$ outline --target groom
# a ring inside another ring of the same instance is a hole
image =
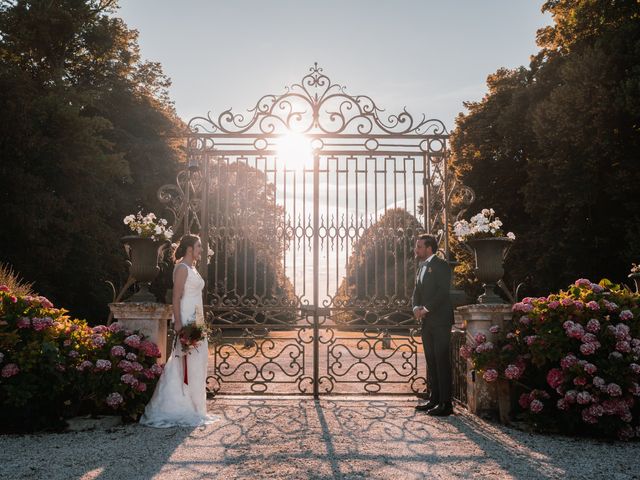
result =
[[[452,401],[452,378],[450,352],[451,332],[451,326],[453,322],[453,310],[449,295],[451,275],[451,271],[447,262],[435,255],[437,251],[437,242],[434,236],[428,235],[420,235],[416,241],[414,252],[418,263],[415,287],[412,298],[413,311],[416,318],[422,320],[422,338],[427,366],[428,389],[430,396],[428,401],[417,405],[415,410],[426,411],[429,415],[438,416],[447,416],[453,414]]]

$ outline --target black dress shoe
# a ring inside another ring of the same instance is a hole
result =
[[[453,414],[453,408],[451,403],[446,403],[442,404],[439,404],[434,408],[427,411],[427,414],[431,416],[448,416]]]
[[[415,410],[422,411],[428,411],[434,408],[438,405],[435,401],[430,400],[426,403],[422,404],[418,404],[415,406]]]

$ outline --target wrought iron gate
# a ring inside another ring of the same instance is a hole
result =
[[[385,117],[370,96],[348,96],[344,87],[332,83],[316,63],[300,83],[290,86],[282,95],[264,95],[246,117],[228,110],[214,119],[209,116],[191,119],[186,141],[189,168],[180,174],[176,186],[162,188],[161,197],[174,206],[185,231],[197,231],[216,254],[200,266],[207,282],[206,309],[212,344],[208,387],[213,394],[238,393],[317,394],[330,393],[417,393],[425,390],[425,371],[418,325],[412,315],[410,301],[414,276],[413,246],[416,235],[423,232],[438,234],[444,256],[449,259],[449,241],[442,231],[449,222],[449,202],[459,190],[447,176],[448,133],[439,120],[415,119],[405,110]],[[186,205],[186,215],[180,215],[180,205]]]

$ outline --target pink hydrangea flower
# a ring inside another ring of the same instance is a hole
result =
[[[590,287],[592,283],[590,280],[583,278],[579,278],[581,279],[576,280],[574,284],[575,286],[579,287],[583,286],[588,286]]]
[[[459,353],[461,357],[465,359],[469,359],[471,356],[472,351],[472,347],[468,345],[464,344],[466,345],[461,346],[459,350]]]
[[[112,356],[119,357],[125,356],[126,352],[126,350],[121,346],[118,345],[111,348],[110,353]]]
[[[163,371],[163,367],[161,365],[155,364],[151,366],[150,371],[156,375],[156,376],[160,376],[161,375]]]
[[[121,382],[129,385],[134,386],[138,383],[138,380],[132,374],[128,373],[121,376]]]
[[[474,337],[474,339],[477,344],[481,344],[485,342],[486,340],[486,335],[480,332],[478,332]]]
[[[587,384],[587,381],[585,377],[582,377],[578,376],[580,377],[575,377],[573,380],[574,385],[579,386],[583,386]]]
[[[142,371],[144,367],[139,363],[137,362],[132,362],[131,365],[131,370],[137,372],[138,372]]]
[[[139,336],[134,334],[127,336],[124,341],[125,344],[133,348],[138,348],[140,345],[141,340]]]
[[[614,383],[609,383],[606,388],[606,391],[610,396],[615,397],[622,395],[622,390],[620,386],[618,384]]]
[[[101,335],[97,334],[92,336],[92,342],[94,346],[99,348],[103,347],[106,343],[106,339]]]
[[[109,394],[106,398],[106,404],[112,408],[116,408],[121,404],[123,403],[123,399],[122,395],[116,392]]]
[[[93,364],[92,362],[88,360],[83,360],[76,368],[77,370],[82,371],[86,370],[87,369],[92,369],[94,365]]]
[[[556,368],[551,368],[547,374],[546,379],[548,384],[554,389],[558,387],[562,384],[564,379],[564,375],[562,371]]]
[[[2,368],[1,375],[4,378],[9,378],[16,375],[20,372],[20,370],[17,364],[13,363],[8,363],[10,364],[7,364]]]
[[[548,303],[548,308],[552,310],[559,308],[560,304],[560,302],[556,300],[555,300]]]
[[[569,408],[569,404],[567,402],[564,398],[562,398],[558,400],[556,405],[559,410],[566,410]]]
[[[576,356],[571,353],[562,358],[561,361],[561,367],[562,369],[566,369],[570,368],[576,364],[578,360]]]
[[[606,389],[606,383],[604,379],[598,376],[595,376],[592,381],[593,385],[602,390],[605,389]]]
[[[586,363],[583,368],[584,368],[584,370],[587,374],[592,375],[596,373],[597,372],[597,368],[594,364],[590,363]]]
[[[133,371],[133,367],[131,362],[127,360],[122,360],[116,365],[127,373]]]
[[[31,319],[27,317],[21,317],[17,322],[17,326],[19,329],[30,328],[31,326]]]
[[[511,364],[506,367],[506,368],[504,372],[505,377],[511,380],[517,379],[521,377],[521,372],[519,368],[515,365]]]
[[[536,399],[535,399],[533,400],[532,400],[529,406],[530,411],[533,413],[540,413],[543,409],[544,405],[543,404],[540,400]]]
[[[112,323],[108,328],[110,332],[115,333],[116,333],[122,330],[122,326],[119,323],[115,322],[117,323]]]
[[[141,341],[140,350],[145,356],[157,358],[161,356],[160,350],[156,344],[147,340]]]
[[[578,300],[574,301],[573,303],[577,310],[583,310],[584,308],[584,304],[582,301]]]
[[[137,359],[137,355],[134,353],[132,352],[130,352],[126,354],[125,358],[130,361],[136,361]]]
[[[598,311],[600,308],[599,304],[595,301],[590,301],[586,304],[587,308],[588,308],[593,311]]]
[[[34,330],[37,331],[41,331],[53,325],[53,319],[49,317],[44,317],[46,318],[33,318],[32,321],[32,325]]]
[[[615,347],[618,352],[627,353],[631,351],[631,346],[629,342],[627,341],[618,341]]]
[[[525,313],[529,313],[535,308],[529,303],[520,302],[513,305],[512,310],[515,311],[519,311]]]
[[[624,311],[620,312],[620,320],[625,321],[631,320],[634,318],[633,313],[629,310],[622,310]]]
[[[494,346],[492,342],[484,342],[486,343],[482,343],[476,347],[475,351],[478,353],[482,353],[487,352],[493,350]]]
[[[592,333],[586,333],[582,336],[581,341],[584,343],[594,343],[597,341],[597,337]]]
[[[584,409],[581,413],[582,418],[584,422],[590,424],[594,424],[598,423],[598,419],[590,414],[588,409]]]
[[[536,341],[538,337],[537,335],[531,335],[525,337],[525,343],[529,346],[533,345]]]
[[[634,374],[640,374],[640,365],[636,363],[631,363],[629,366],[630,368]]]
[[[524,315],[519,318],[519,322],[523,325],[529,325],[531,322],[530,318],[528,316]]]
[[[591,287],[592,291],[595,293],[602,293],[604,290],[604,288],[597,284],[593,283],[592,282]]]
[[[612,312],[616,311],[619,307],[616,303],[605,300],[603,300],[604,305],[606,309],[610,312]]]
[[[597,319],[593,318],[588,321],[586,327],[587,332],[596,333],[600,330],[600,323]]]
[[[492,382],[498,379],[498,372],[494,369],[488,369],[484,372],[483,377],[483,379],[487,382]]]
[[[102,334],[108,331],[108,329],[106,326],[102,325],[97,325],[92,328],[93,333],[96,334]]]
[[[593,343],[585,343],[580,346],[580,352],[584,355],[591,355],[595,353],[596,349],[596,345]]]
[[[531,396],[528,394],[525,393],[521,394],[518,401],[520,406],[524,409],[528,409],[530,404],[532,400]]]
[[[581,405],[585,405],[591,402],[592,398],[590,393],[586,391],[582,391],[578,393],[576,398],[576,402]]]
[[[143,392],[146,391],[147,387],[147,385],[143,382],[139,382],[134,385],[135,390],[139,392]]]
[[[573,300],[569,298],[564,298],[561,300],[561,304],[566,307],[567,306],[573,305]]]
[[[576,402],[578,392],[575,390],[570,390],[568,391],[567,391],[564,397],[565,401],[569,404],[572,404]]]
[[[574,325],[567,329],[566,333],[568,337],[577,339],[581,339],[585,333],[583,328],[582,325],[578,324],[574,324]]]
[[[493,325],[489,328],[489,332],[493,334],[496,334],[500,332],[500,326],[498,325]]]
[[[508,339],[512,339],[516,337],[516,336],[513,332],[509,332],[508,334],[507,332],[506,338]]]
[[[42,296],[38,296],[37,298],[42,307],[49,309],[52,309],[54,306],[51,301],[49,301],[46,297]]]
[[[79,356],[79,352],[75,350],[71,350],[68,354],[69,357],[73,358],[77,358]]]
[[[111,369],[112,365],[110,361],[105,359],[98,359],[96,362],[96,370],[101,371],[106,371]]]

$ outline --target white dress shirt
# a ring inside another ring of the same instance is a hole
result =
[[[417,277],[416,281],[422,282],[423,280],[428,267],[428,265],[431,260],[435,255],[435,254],[430,255],[425,261],[421,263],[421,266],[419,271]],[[414,313],[415,312],[420,309],[426,307],[420,306],[415,306],[413,309]]]

